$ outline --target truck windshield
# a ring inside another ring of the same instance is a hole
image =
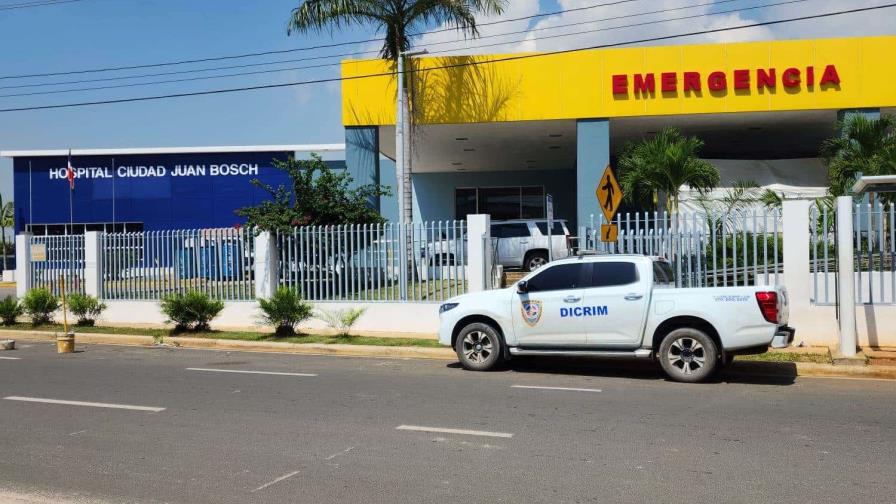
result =
[[[673,271],[671,266],[668,262],[662,261],[653,261],[654,284],[674,284],[675,280]]]

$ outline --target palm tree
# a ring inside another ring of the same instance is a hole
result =
[[[2,196],[0,194],[0,249],[2,249],[2,266],[1,270],[7,269],[7,252],[6,229],[14,226],[14,209],[12,200],[4,204]]]
[[[860,175],[882,175],[896,173],[896,119],[891,115],[881,116],[878,120],[859,115],[849,117],[840,123],[841,135],[825,140],[822,145],[821,154],[828,166],[830,192],[833,196],[850,195],[852,186]]]
[[[465,36],[478,37],[478,31],[475,16],[479,14],[489,15],[502,13],[507,0],[305,0],[293,10],[288,25],[288,33],[297,32],[322,31],[327,28],[340,28],[354,26],[372,26],[384,35],[381,57],[396,64],[401,55],[411,49],[413,44],[411,38],[413,34],[433,25],[444,24],[455,28]],[[412,219],[410,201],[411,194],[410,167],[398,175],[403,184],[403,194],[399,195],[401,220],[409,223]],[[404,94],[405,103],[410,103],[407,99],[409,86],[406,78],[402,89],[398,91]],[[405,163],[409,165],[411,157],[409,144],[405,152]],[[405,110],[403,114],[403,124],[409,124],[410,113]]]
[[[712,164],[699,158],[698,154],[704,143],[699,138],[684,136],[679,130],[670,127],[663,130],[652,138],[627,146],[620,160],[621,175],[620,180],[623,193],[628,201],[644,203],[650,201],[656,202],[660,192],[667,196],[667,210],[674,215],[678,213],[680,187],[687,186],[702,193],[714,189],[720,182],[719,172]]]

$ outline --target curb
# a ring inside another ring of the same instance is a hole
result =
[[[178,347],[192,349],[209,349],[254,352],[367,357],[398,358],[415,358],[445,360],[456,359],[454,352],[447,348],[410,347],[311,343],[303,344],[280,342],[266,342],[235,340],[182,337],[166,337],[167,341],[176,343]],[[96,344],[151,347],[155,346],[153,336],[103,334],[91,333],[77,333],[76,344]],[[0,335],[26,340],[39,341],[55,341],[55,334],[44,331],[12,330],[0,330]]]
[[[328,344],[313,343],[301,344],[278,342],[265,342],[185,337],[174,337],[167,339],[176,343],[180,348],[221,350],[251,352],[386,358],[409,358],[443,360],[456,360],[455,352],[448,348],[396,347],[365,345]],[[735,373],[768,376],[788,376],[896,380],[896,366],[867,365],[863,366],[837,366],[829,364],[805,363],[791,363],[772,361],[736,361],[732,369]],[[153,336],[78,333],[76,342],[82,344],[96,344],[128,346],[155,347]],[[0,330],[0,336],[35,341],[55,341],[56,334],[44,331],[14,330]],[[782,369],[791,366],[789,372]]]

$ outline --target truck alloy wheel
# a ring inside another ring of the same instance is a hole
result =
[[[673,380],[683,382],[699,382],[704,380],[713,373],[718,365],[718,350],[712,339],[703,332],[693,328],[680,328],[669,333],[662,341],[659,351],[659,358],[661,366],[667,375]]]
[[[533,271],[538,269],[548,264],[548,258],[546,254],[540,253],[533,253],[527,258],[525,266],[527,271]]]
[[[469,370],[484,371],[493,369],[501,359],[501,341],[496,330],[487,324],[481,323],[473,323],[463,328],[459,334],[456,342],[455,349],[459,359],[464,368]]]

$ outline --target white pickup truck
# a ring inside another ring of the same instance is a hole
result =
[[[700,382],[733,359],[733,355],[763,353],[770,347],[786,347],[793,341],[794,329],[788,327],[788,304],[786,290],[781,286],[700,288],[674,288],[672,267],[663,259],[631,255],[582,256],[556,261],[530,274],[509,288],[466,294],[451,299],[440,306],[440,343],[454,348],[462,365],[469,370],[490,370],[514,356],[551,356],[555,355],[644,358],[657,359],[667,375],[675,381]]]

